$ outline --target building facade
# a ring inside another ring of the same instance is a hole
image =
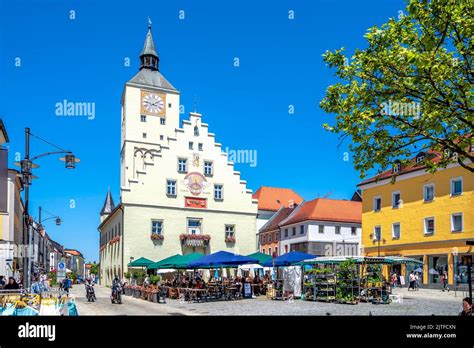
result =
[[[8,169],[8,149],[3,145],[9,142],[8,134],[2,120],[0,118],[0,275],[8,276],[13,276],[19,279],[23,269],[26,251],[23,247],[24,243],[23,226],[23,215],[24,207],[21,195],[23,187],[16,170]]]
[[[292,189],[262,186],[253,194],[253,198],[258,201],[257,228],[257,249],[262,249],[260,243],[263,239],[259,237],[259,234],[264,225],[279,211],[281,207],[287,208],[288,207],[299,204],[303,201],[302,197]],[[265,250],[268,251],[268,246]]]
[[[64,252],[65,257],[66,261],[66,268],[72,271],[73,272],[77,273],[78,276],[80,276],[84,278],[84,267],[85,261],[83,256],[82,253],[76,250],[72,249],[65,249]]]
[[[403,256],[417,259],[424,263],[420,274],[425,285],[435,287],[441,286],[441,275],[447,271],[449,283],[454,285],[455,279],[462,283],[467,283],[467,263],[472,262],[473,252],[472,246],[467,246],[465,241],[474,239],[474,174],[456,164],[451,165],[434,173],[428,173],[422,164],[427,155],[432,160],[436,161],[437,153],[419,153],[408,166],[397,164],[393,170],[387,171],[378,176],[366,180],[358,185],[362,191],[363,203],[363,214],[362,221],[364,254],[371,256]],[[401,265],[384,271],[387,277],[391,271],[407,276],[413,267]]]
[[[280,228],[279,224],[289,216],[293,211],[296,207],[296,205],[293,205],[289,207],[281,207],[262,227],[259,232],[259,251],[262,253],[274,256],[276,257],[282,254],[280,246]]]
[[[361,235],[362,203],[357,201],[327,199],[325,198],[318,198],[311,201],[303,202],[295,208],[293,212],[285,219],[279,223],[280,233],[280,245],[281,253],[285,253],[293,251],[298,251],[308,253],[317,256],[351,256],[360,255],[361,243]]]
[[[106,202],[101,214],[100,235],[100,270],[102,284],[109,285],[114,275],[123,276],[131,257],[135,258],[144,257],[156,261],[172,255],[199,252],[206,254],[221,250],[225,250],[243,254],[249,254],[256,251],[255,241],[257,201],[252,198],[252,194],[230,161],[207,124],[203,122],[201,113],[193,112],[180,124],[180,93],[164,77],[159,70],[159,59],[149,27],[140,59],[140,70],[125,86],[122,96],[121,161],[120,203],[116,206]]]

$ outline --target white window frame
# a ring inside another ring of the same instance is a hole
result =
[[[323,225],[318,225],[318,233],[320,234],[324,234],[324,232],[325,226]]]
[[[376,241],[382,240],[382,226],[380,225],[376,225],[378,226],[374,226],[373,235],[373,240]],[[380,234],[377,239],[377,235],[376,231],[378,227],[380,230]]]
[[[160,125],[166,125],[166,119],[163,117],[161,117],[160,120]]]
[[[288,238],[289,234],[289,231],[287,227],[284,231],[284,237],[287,238]]]
[[[194,143],[190,141],[188,144],[188,148],[189,150],[193,150],[194,144]]]
[[[201,151],[202,153],[203,149],[203,143],[198,143],[198,151]]]
[[[451,232],[454,233],[463,232],[464,230],[464,217],[462,212],[458,213],[455,213],[451,214],[450,218],[451,222]],[[461,229],[459,230],[455,230],[454,227],[454,217],[456,216],[460,216],[461,218]]]
[[[151,219],[151,234],[154,235],[154,234],[163,235],[164,225],[163,220],[159,219]],[[154,223],[159,223],[160,225],[160,226],[156,228],[161,230],[158,232],[159,231],[155,231]]]
[[[373,201],[373,211],[376,212],[380,212],[382,209],[382,196],[380,195],[376,196],[374,196]],[[376,207],[376,200],[379,199],[380,201],[380,209],[377,210]]]
[[[463,177],[461,176],[459,177],[457,177],[451,178],[450,183],[450,193],[451,197],[461,196],[463,194],[464,186],[463,181]],[[453,182],[460,180],[461,182],[461,192],[458,194],[454,194],[453,191]]]
[[[147,118],[146,115],[140,115],[140,118],[141,122],[147,122]]]
[[[341,235],[341,228],[342,230],[341,226],[335,226],[335,234],[340,235]]]
[[[357,236],[357,228],[356,226],[352,226],[351,229],[351,235]]]
[[[189,234],[194,234],[189,231],[191,230],[190,229],[194,228],[200,232],[198,233],[194,233],[195,236],[196,235],[202,235],[203,233],[203,220],[200,218],[196,218],[188,217],[187,220],[187,233]],[[190,227],[189,225],[190,221],[199,221],[199,228],[195,227]]]
[[[166,179],[166,192],[167,196],[171,196],[176,197],[177,195],[177,180],[173,179]],[[174,186],[174,193],[170,193],[169,188]],[[174,185],[170,185],[173,183],[174,183]]]
[[[225,238],[232,237],[236,238],[235,237],[235,225],[231,224],[226,224],[225,227]],[[231,232],[230,229],[228,232],[228,228],[232,228]]]
[[[400,207],[400,201],[402,200],[401,195],[400,189],[392,192],[392,209],[399,209]],[[398,202],[396,202],[394,200],[396,194],[400,195],[399,196],[399,198]],[[396,203],[396,205],[394,204]]]
[[[188,159],[179,157],[178,160],[178,166],[177,171],[180,173],[187,173],[187,160]],[[180,163],[183,162],[183,164]]]
[[[204,175],[207,176],[213,176],[213,161],[205,160],[204,161]],[[210,172],[208,173],[207,174],[206,168],[210,168]],[[208,166],[206,166],[206,164],[211,164]]]
[[[433,183],[428,183],[430,184],[425,184],[423,187],[423,201],[426,202],[430,202],[434,201],[435,197],[435,184]],[[431,200],[427,200],[426,197],[426,188],[429,188],[427,187],[432,187],[433,189],[433,196]]]
[[[214,200],[219,201],[223,201],[224,199],[224,185],[222,184],[216,184],[218,183],[214,184],[214,188],[213,193]],[[217,197],[217,193],[220,192],[220,197]],[[220,190],[217,190],[218,185],[220,188]]]
[[[436,231],[436,220],[434,216],[430,216],[432,217],[426,217],[423,219],[424,229],[424,234],[427,235],[434,235]],[[427,221],[430,219],[434,220],[433,221],[433,232],[428,232],[427,225]]]
[[[401,237],[401,223],[399,222],[394,222],[396,223],[392,223],[392,239],[400,239]],[[397,237],[395,234],[395,228],[394,228],[397,224],[399,228],[398,235]]]

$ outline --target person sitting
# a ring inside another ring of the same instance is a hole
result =
[[[13,277],[9,277],[9,281],[8,282],[4,287],[5,290],[15,290],[19,289],[19,284],[17,283]]]

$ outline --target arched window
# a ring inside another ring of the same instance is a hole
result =
[[[199,136],[199,129],[197,125],[194,127],[194,136]]]

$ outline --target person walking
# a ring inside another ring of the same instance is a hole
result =
[[[415,290],[418,291],[420,286],[419,274],[417,271],[415,274]]]
[[[443,293],[447,288],[448,293],[450,290],[448,282],[447,272],[445,271],[444,270],[442,277],[441,282],[442,280],[443,290],[442,288]]]
[[[408,292],[410,289],[415,290],[415,285],[416,281],[414,273],[414,271],[411,271],[411,272],[409,276],[409,283]]]
[[[393,274],[392,272],[391,279],[392,286],[395,290],[396,286],[397,280],[397,275],[395,271]]]

